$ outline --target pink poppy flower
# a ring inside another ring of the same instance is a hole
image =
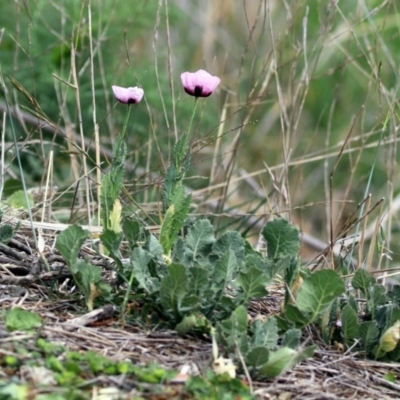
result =
[[[143,97],[144,93],[143,89],[136,86],[134,87],[130,87],[126,88],[113,85],[112,88],[114,95],[118,101],[124,104],[135,104],[140,102]]]
[[[184,90],[190,95],[197,97],[207,97],[211,95],[220,83],[220,78],[213,76],[204,70],[199,70],[195,73],[185,72],[181,74],[181,79]]]

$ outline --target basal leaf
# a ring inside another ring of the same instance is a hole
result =
[[[250,267],[247,271],[239,274],[235,282],[235,286],[241,288],[242,292],[240,298],[240,299],[243,304],[247,304],[251,299],[258,298],[262,297],[267,295],[266,287],[269,282],[269,279],[267,275],[257,267]]]
[[[208,256],[213,245],[215,241],[214,233],[214,229],[209,220],[204,219],[196,222],[190,229],[186,237],[187,251],[188,253],[190,250],[190,257],[194,262],[197,258]]]
[[[343,308],[341,313],[342,333],[344,343],[348,346],[350,346],[354,339],[358,338],[359,332],[360,327],[357,320],[357,314],[352,307],[347,304]]]
[[[297,354],[295,350],[291,348],[287,347],[282,347],[277,350],[273,352],[270,352],[268,362],[262,366],[259,370],[259,374],[262,376],[271,377],[276,377],[280,375],[294,366]]]
[[[274,259],[289,256],[295,257],[298,255],[300,247],[299,230],[287,221],[287,220],[280,218],[267,222],[262,232],[267,244],[268,257]]]
[[[87,238],[89,234],[88,230],[83,230],[80,226],[76,225],[72,225],[58,235],[56,242],[56,247],[57,249],[66,261],[72,273],[78,272],[75,266],[78,255],[81,248],[83,244]]]
[[[229,249],[217,262],[215,266],[214,273],[214,283],[223,290],[220,291],[223,291],[228,284],[232,279],[237,270],[238,266],[237,263],[237,259],[233,250]]]
[[[156,237],[154,235],[150,234],[147,239],[146,242],[145,247],[148,251],[154,260],[155,259],[162,260],[163,258],[163,249],[160,243]]]
[[[249,345],[248,341],[247,332],[247,322],[248,316],[245,307],[239,305],[234,311],[230,316],[230,317],[218,323],[217,326],[220,335],[227,348],[236,353],[238,348],[241,353],[243,354],[247,353]]]
[[[290,369],[300,362],[312,356],[317,346],[313,345],[308,347],[301,350],[296,351],[288,347],[282,347],[276,351],[271,353],[268,361],[259,371],[259,376],[274,377],[281,375],[284,372]]]
[[[360,324],[359,333],[360,338],[363,346],[367,351],[371,349],[376,341],[379,334],[379,330],[376,321],[365,321],[367,322],[363,322]]]
[[[178,318],[180,309],[181,303],[184,297],[189,293],[190,289],[188,286],[188,278],[186,273],[186,269],[184,266],[177,264],[172,264],[168,266],[168,274],[162,279],[160,287],[160,300],[161,304],[166,312],[173,314],[175,318]]]
[[[304,314],[295,306],[291,304],[286,304],[285,307],[285,313],[284,311],[285,316],[289,321],[293,322],[296,326],[300,327],[304,327],[305,326],[309,323],[310,319],[310,315],[308,313]]]
[[[134,277],[139,284],[139,286],[143,289],[149,294],[156,292],[159,288],[159,283],[157,277],[152,277],[149,270],[148,265],[151,259],[151,254],[146,250],[140,247],[135,247],[131,254],[130,262],[133,270]]]
[[[137,246],[137,241],[139,240],[140,232],[141,228],[139,222],[135,220],[129,218],[125,218],[123,221],[122,225],[122,229],[126,239],[128,242],[130,249],[132,249]]]
[[[255,346],[257,347],[252,347],[248,352],[245,357],[245,365],[256,370],[255,374],[258,368],[259,368],[268,362],[270,352],[269,351],[266,347],[260,346]]]
[[[386,289],[384,286],[374,283],[376,284],[372,284],[368,289],[367,301],[368,309],[373,318],[375,314],[375,312],[379,306],[383,305],[387,302],[386,293]]]
[[[210,280],[210,274],[208,270],[202,267],[192,267],[188,272],[190,278],[189,283],[190,281],[190,290],[193,294],[201,296],[207,288],[209,288],[211,283]],[[207,299],[208,301],[212,301],[212,299]]]
[[[120,246],[123,236],[121,233],[117,233],[116,231],[106,229],[101,235],[100,237],[101,241],[110,254],[110,255],[116,263],[119,269],[120,267],[121,269],[122,265],[120,258],[119,250]]]
[[[368,291],[370,286],[371,286],[376,282],[374,277],[364,269],[358,269],[355,273],[355,274],[352,280],[352,285],[355,289],[359,289],[366,296],[368,296]]]
[[[233,251],[239,264],[243,263],[244,259],[244,243],[243,239],[240,234],[236,231],[228,231],[218,238],[214,243],[212,248],[212,252],[220,257],[227,253],[229,249]]]
[[[256,346],[264,346],[270,350],[274,350],[277,347],[278,337],[279,339],[277,322],[275,317],[269,317],[266,321],[262,322],[259,320],[254,321],[254,331],[252,339],[252,343]]]
[[[281,346],[286,347],[292,348],[293,349],[297,349],[300,344],[301,334],[301,330],[299,329],[293,329],[295,328],[287,330],[283,336]]]
[[[310,314],[310,317],[309,324],[316,319],[318,315],[328,308],[331,302],[336,298],[345,292],[345,286],[339,275],[334,270],[321,270],[314,273],[305,279],[298,293],[296,301],[296,305],[301,312]]]

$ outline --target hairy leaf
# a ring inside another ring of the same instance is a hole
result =
[[[295,257],[298,255],[300,247],[299,230],[286,220],[281,218],[279,218],[267,223],[262,232],[267,244],[268,257],[274,259],[289,256]]]

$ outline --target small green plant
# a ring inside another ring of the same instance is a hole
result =
[[[93,303],[96,297],[107,295],[112,288],[101,279],[101,270],[97,267],[92,265],[85,259],[79,258],[79,252],[86,239],[88,238],[89,232],[74,224],[57,236],[56,248],[65,259],[77,285],[85,297],[87,306],[89,310],[93,310]]]

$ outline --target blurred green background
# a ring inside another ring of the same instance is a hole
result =
[[[272,212],[290,216],[304,231],[328,242],[330,222],[338,233],[367,193],[371,193],[371,206],[382,197],[386,199],[383,207],[371,212],[366,225],[373,226],[375,219],[387,213],[390,223],[382,225],[393,258],[398,258],[397,183],[398,92],[400,55],[400,6],[396,1],[360,0],[349,1],[305,0],[270,1],[206,0],[114,1],[94,0],[90,2],[94,58],[94,84],[96,115],[103,149],[112,149],[112,143],[122,126],[126,109],[112,97],[111,85],[144,87],[146,100],[134,107],[129,126],[129,167],[127,173],[127,186],[137,201],[150,205],[158,200],[161,178],[176,136],[186,129],[194,100],[184,93],[180,81],[181,72],[205,69],[222,79],[216,94],[202,101],[194,125],[194,157],[188,187],[196,189],[197,213],[214,213],[223,211],[214,204],[222,198],[226,211],[259,218]],[[4,28],[0,49],[0,61],[10,106],[32,114],[38,113],[38,105],[53,125],[79,136],[80,123],[76,95],[78,91],[84,137],[94,142],[93,106],[90,62],[88,1],[21,0],[1,3],[0,28]],[[67,207],[74,194],[73,186],[83,169],[79,157],[75,161],[64,137],[22,118],[13,117],[20,145],[28,187],[44,186],[50,151],[54,150],[53,181],[61,194],[53,209]],[[6,163],[4,196],[19,176],[12,143],[11,127],[7,120],[5,132]],[[71,64],[74,52],[78,85],[77,92],[72,86]],[[226,192],[214,185],[230,182]],[[4,112],[6,99],[1,91],[0,101]],[[74,174],[71,162],[79,168]],[[103,153],[103,167],[108,164]],[[329,207],[330,196],[335,202]],[[94,158],[93,147],[88,151]]]

